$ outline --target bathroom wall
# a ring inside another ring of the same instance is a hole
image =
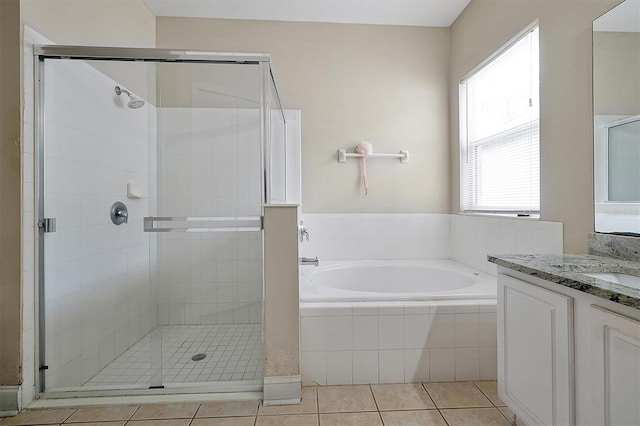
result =
[[[143,47],[153,47],[155,43],[155,17],[143,0],[20,0],[20,12],[22,24],[29,26],[58,44],[97,46]]]
[[[244,217],[261,215],[260,170],[260,117],[258,109],[202,108],[181,108],[161,107],[159,111],[159,194],[158,207],[160,216]],[[166,325],[189,324],[262,323],[262,240],[259,232],[178,232],[161,234],[162,272],[161,323]],[[157,226],[172,226],[166,222]]]
[[[5,401],[1,387],[6,386],[18,386],[21,382],[20,366],[21,362],[21,302],[20,273],[21,269],[20,242],[20,217],[21,213],[20,196],[21,173],[20,168],[20,88],[16,83],[21,78],[19,65],[22,54],[19,42],[19,1],[13,0],[0,2],[0,52],[2,59],[0,66],[0,197],[0,290],[0,412],[9,408],[5,407],[16,402]]]
[[[45,129],[45,217],[57,218],[57,232],[45,235],[45,299],[47,388],[80,386],[157,325],[156,292],[150,279],[150,253],[149,234],[143,232],[143,217],[149,215],[149,198],[127,199],[127,183],[137,184],[148,195],[149,128],[155,125],[155,108],[149,104],[137,110],[128,109],[126,100],[113,93],[116,82],[85,62],[59,60],[47,62],[45,80]],[[109,216],[111,205],[116,201],[123,201],[129,209],[129,223],[117,226],[112,223]],[[124,63],[120,65],[125,68],[148,67],[147,63]],[[25,230],[33,229],[33,222],[25,219]]]
[[[158,17],[156,31],[158,48],[183,48],[222,51],[259,51],[270,52],[283,108],[302,109],[302,154],[303,208],[306,213],[448,213],[449,198],[447,86],[448,82],[448,28],[442,28],[200,19]],[[351,148],[363,140],[371,141],[376,152],[398,153],[402,148],[410,151],[411,161],[403,165],[396,159],[376,159],[368,162],[369,182],[369,195],[364,197],[361,185],[359,161],[350,160],[343,164],[336,162],[336,151],[340,148]]]
[[[567,253],[587,253],[587,234],[594,230],[593,173],[592,76],[592,21],[621,0],[538,0],[524,1],[502,0],[473,0],[450,28],[450,105],[451,213],[459,212],[459,156],[458,83],[472,70],[534,20],[539,19],[541,79],[540,84],[541,218],[546,221],[562,222],[564,226],[564,248]]]

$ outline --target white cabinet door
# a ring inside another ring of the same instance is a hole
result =
[[[498,384],[500,396],[515,413],[528,425],[574,425],[573,364],[572,298],[527,283],[499,273],[498,280]]]
[[[603,309],[592,305],[590,309],[592,392],[591,406],[595,424],[617,426],[640,425],[640,322]]]

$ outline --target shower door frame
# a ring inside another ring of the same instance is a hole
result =
[[[154,370],[162,371],[162,362],[154,368],[153,360],[150,365],[151,378],[149,388],[100,390],[46,391],[45,362],[46,350],[45,319],[45,265],[44,238],[50,224],[46,220],[44,214],[45,197],[44,166],[45,160],[44,133],[45,59],[114,61],[118,62],[135,61],[158,63],[166,62],[173,63],[234,64],[255,65],[259,67],[260,124],[260,171],[261,205],[269,203],[271,199],[270,159],[272,150],[270,112],[272,107],[269,93],[271,81],[280,106],[280,100],[270,64],[270,55],[266,53],[243,53],[149,48],[134,48],[54,45],[34,45],[34,83],[35,109],[34,116],[35,160],[36,209],[38,236],[36,240],[36,264],[38,271],[36,275],[36,314],[35,325],[36,331],[35,352],[37,357],[35,378],[36,393],[39,398],[54,398],[167,394],[211,392],[213,387],[210,383],[189,387],[179,387],[163,388],[161,374],[154,374]],[[244,385],[239,384],[228,389],[216,389],[215,392],[251,392],[262,391],[262,386]],[[259,230],[263,229],[263,216],[261,212]],[[160,383],[154,383],[154,376],[159,377]],[[261,328],[264,330],[264,319]]]

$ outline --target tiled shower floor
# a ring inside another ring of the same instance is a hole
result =
[[[158,338],[158,333],[162,333],[162,383],[179,383],[262,380],[262,326],[258,324],[221,324],[219,325],[196,325],[162,326],[149,333],[82,386],[134,385],[139,384],[145,385],[150,383],[150,367],[152,338]],[[203,360],[194,361],[190,358],[201,353],[207,354]]]

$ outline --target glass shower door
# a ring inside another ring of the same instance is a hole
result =
[[[40,137],[39,168],[40,258],[44,263],[40,268],[40,345],[41,383],[43,391],[75,390],[146,389],[150,384],[150,356],[143,339],[156,325],[156,305],[149,273],[149,236],[143,232],[143,217],[149,214],[148,200],[144,198],[128,198],[127,185],[134,185],[147,193],[148,151],[154,108],[149,102],[135,109],[128,106],[128,97],[116,93],[115,86],[127,87],[145,97],[153,64],[52,58],[39,61]],[[119,205],[117,222],[111,219]]]
[[[167,63],[158,65],[158,124],[156,169],[152,178],[158,183],[154,215],[145,219],[145,231],[157,234],[157,275],[160,284],[159,317],[160,343],[158,347],[160,367],[153,385],[180,387],[215,383],[218,390],[233,390],[240,386],[260,387],[262,383],[262,231],[261,214],[263,201],[261,123],[259,65],[199,63],[182,64]]]

